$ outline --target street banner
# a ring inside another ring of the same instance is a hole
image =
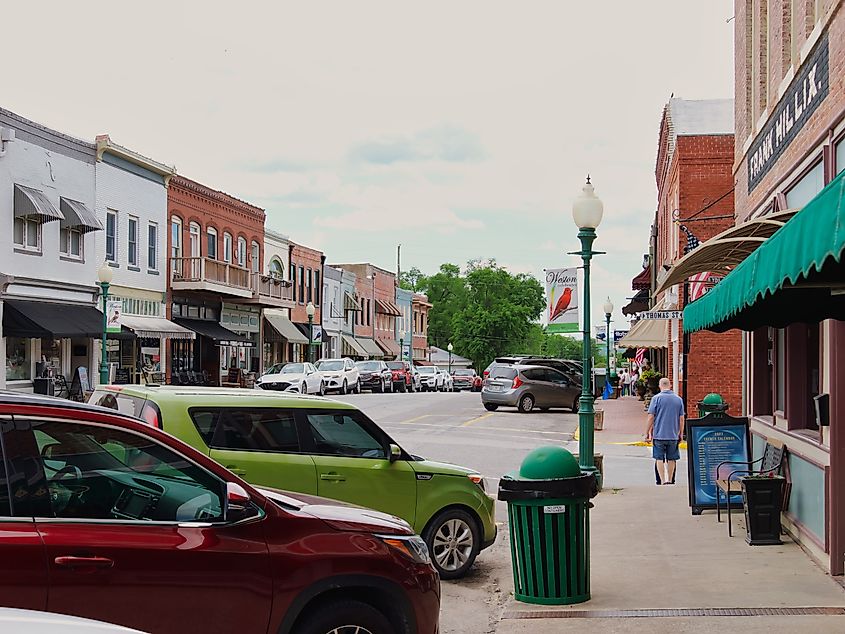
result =
[[[553,333],[565,333],[578,332],[578,306],[577,269],[573,268],[566,268],[562,269],[546,269],[546,285],[548,332]]]
[[[107,317],[106,330],[107,333],[120,333],[122,329],[122,300],[108,300],[106,303],[106,313]]]

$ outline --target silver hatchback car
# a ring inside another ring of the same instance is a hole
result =
[[[561,372],[549,367],[521,365],[497,365],[493,367],[484,383],[481,394],[482,403],[487,410],[494,411],[500,406],[513,406],[523,413],[529,412],[536,408],[546,410],[555,407],[569,408],[574,412],[578,412],[581,389]]]

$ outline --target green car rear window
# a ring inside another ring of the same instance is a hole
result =
[[[293,411],[277,408],[255,408],[217,407],[215,408],[192,408],[188,410],[192,421],[206,444],[213,448],[248,451],[277,452],[300,452],[301,446]]]

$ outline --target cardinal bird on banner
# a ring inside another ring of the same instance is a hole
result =
[[[548,319],[547,332],[554,333],[578,332],[578,305],[577,270],[573,268],[565,269],[546,269],[546,278],[547,315]]]
[[[706,284],[711,272],[707,271],[696,274],[688,279],[689,287],[689,302],[694,301],[707,292],[707,288]],[[697,237],[684,225],[680,225],[680,229],[687,235],[687,242],[684,248],[684,255],[689,253],[701,244]]]

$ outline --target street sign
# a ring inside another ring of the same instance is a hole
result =
[[[683,311],[650,311],[639,314],[639,319],[654,319],[663,320],[682,319],[683,315]]]

